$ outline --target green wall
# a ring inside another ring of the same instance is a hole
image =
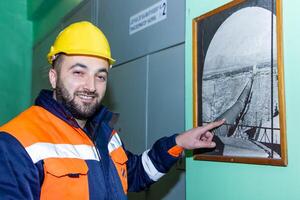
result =
[[[300,111],[300,94],[298,91],[300,87],[300,79],[298,78],[300,73],[299,60],[299,49],[300,43],[299,38],[300,34],[299,17],[299,13],[300,1],[293,1],[283,0],[283,28],[285,84],[287,134],[288,152],[288,167],[280,167],[257,165],[230,163],[213,162],[203,161],[194,161],[191,156],[187,158],[186,173],[187,200],[205,199],[206,200],[279,200],[295,200],[300,199],[300,191],[299,187],[300,173],[299,145],[300,137],[298,122]],[[186,5],[186,128],[192,128],[192,29],[192,19],[224,4],[230,2],[227,0],[187,0]]]
[[[31,89],[31,68],[32,46],[32,22],[27,19],[27,1],[21,0],[0,0],[0,39],[1,49],[0,58],[1,62],[0,67],[0,78],[1,82],[0,87],[0,125],[6,122],[30,105]]]
[[[28,14],[29,18],[33,21],[33,43],[35,44],[44,38],[46,34],[52,31],[59,23],[61,19],[65,16],[75,7],[81,2],[84,0],[27,0],[28,2]]]
[[[0,65],[0,78],[1,82],[0,89],[0,125],[5,123],[30,106],[32,102],[32,84],[40,84],[32,81],[32,70],[36,70],[35,66],[32,66],[32,47],[38,42],[44,39],[45,36],[56,27],[57,27],[63,17],[67,15],[73,8],[83,1],[81,0],[0,0],[0,42],[2,49],[0,55],[1,64]]]

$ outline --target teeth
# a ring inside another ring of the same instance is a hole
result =
[[[93,96],[79,95],[80,98],[88,100],[93,99]]]

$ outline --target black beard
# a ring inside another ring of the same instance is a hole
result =
[[[75,102],[75,96],[78,94],[94,95],[96,99],[99,95],[98,94],[94,92],[84,91],[78,92],[74,92],[73,98],[71,98],[71,96],[69,92],[60,81],[57,81],[57,86],[55,90],[56,94],[56,98],[58,102],[65,106],[75,119],[84,120],[86,120],[93,116],[98,110],[100,107],[100,102],[95,103],[97,104],[91,104],[93,105],[83,103],[83,105],[80,105]]]

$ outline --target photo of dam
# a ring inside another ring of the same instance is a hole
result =
[[[222,74],[207,74],[203,78],[203,94],[202,98],[203,102],[203,123],[225,118],[226,120],[225,125],[213,131],[215,135],[223,144],[227,144],[223,150],[215,153],[229,156],[258,157],[265,157],[280,158],[280,130],[279,123],[277,70],[273,70],[273,95],[271,95],[271,80],[270,76],[271,72],[270,63],[262,63],[258,65],[246,67],[242,70],[238,69],[231,69],[227,72],[222,72]]]

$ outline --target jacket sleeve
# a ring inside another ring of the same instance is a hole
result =
[[[141,191],[160,179],[163,175],[167,173],[169,170],[176,162],[179,158],[183,150],[182,148],[176,145],[175,138],[178,135],[174,135],[170,137],[164,137],[155,142],[151,149],[147,150],[141,155],[135,155],[128,151],[126,151],[128,159],[127,163],[128,177],[128,191],[133,192]]]
[[[30,200],[38,200],[40,196],[40,191],[42,180],[40,174],[42,171],[42,162],[34,164],[23,146],[19,142],[19,141],[9,134],[0,132],[0,194],[0,199],[21,200],[19,199]]]

